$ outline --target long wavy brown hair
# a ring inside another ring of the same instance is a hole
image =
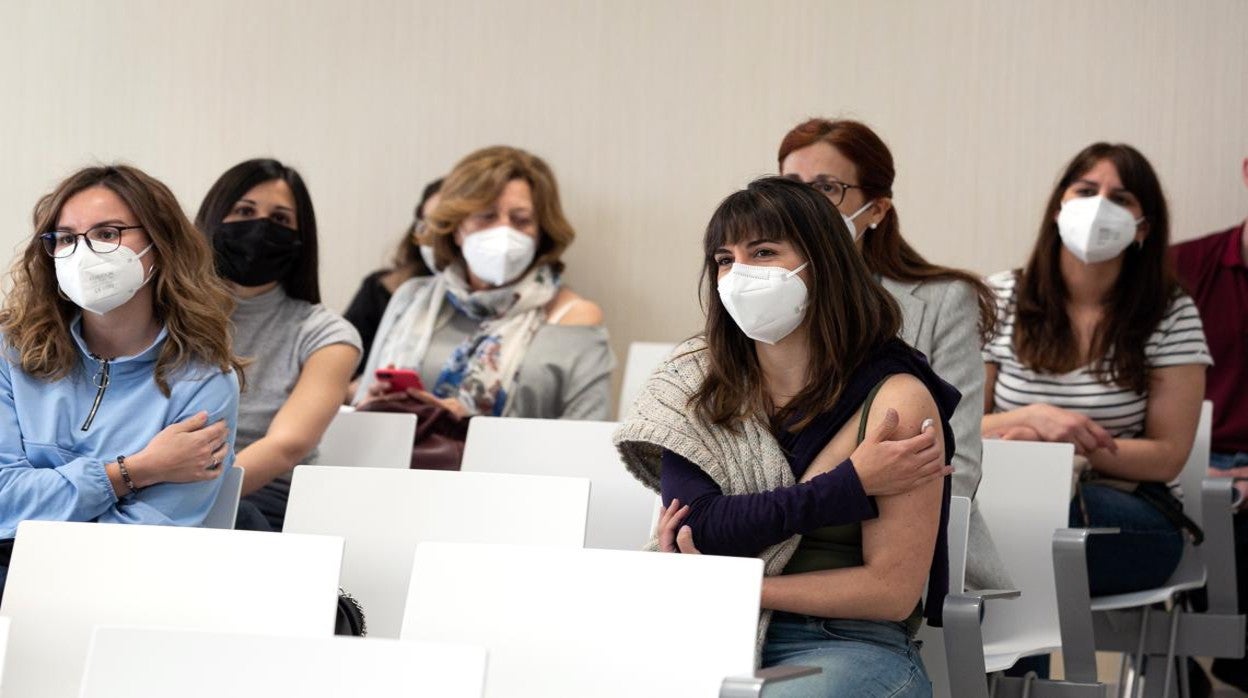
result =
[[[902,237],[897,207],[893,204],[875,228],[862,235],[861,253],[870,272],[896,281],[919,283],[927,281],[959,281],[969,284],[977,293],[980,335],[985,342],[992,337],[996,321],[995,298],[991,291],[979,276],[970,272],[934,264],[927,260]],[[778,166],[782,171],[785,158],[792,152],[819,142],[829,143],[854,164],[859,180],[857,184],[867,199],[892,198],[895,169],[891,153],[884,141],[871,129],[861,122],[846,119],[834,120],[812,118],[796,126],[785,135],[778,150]]]
[[[452,263],[466,269],[461,250],[454,240],[454,233],[467,217],[492,205],[501,194],[508,182],[519,178],[530,184],[539,236],[534,266],[548,264],[557,272],[563,271],[562,254],[575,238],[575,231],[565,218],[554,173],[540,157],[514,147],[494,146],[478,150],[463,158],[443,180],[438,206],[427,215],[423,238],[433,247],[438,266],[444,268]]]
[[[901,311],[895,300],[875,279],[852,243],[841,216],[825,196],[805,184],[778,177],[766,177],[727,197],[714,212],[704,236],[705,270],[701,285],[706,314],[705,337],[709,354],[709,371],[699,391],[690,399],[701,419],[734,429],[751,416],[769,421],[773,429],[799,430],[818,414],[831,410],[851,374],[880,347],[897,336],[901,326]],[[743,333],[722,304],[717,291],[718,269],[714,252],[725,245],[756,239],[789,242],[809,264],[808,304],[805,321],[808,335],[809,378],[805,388],[780,410],[774,410],[764,385],[754,342]]]
[[[1055,374],[1071,372],[1087,362],[1095,376],[1141,393],[1147,389],[1149,371],[1144,350],[1149,338],[1163,318],[1180,289],[1166,253],[1169,246],[1169,210],[1159,179],[1146,157],[1129,145],[1097,142],[1082,150],[1069,162],[1049,197],[1033,251],[1025,268],[1017,273],[1016,294],[1017,309],[1012,345],[1021,363],[1033,371]],[[1124,187],[1136,197],[1149,227],[1141,245],[1130,245],[1123,254],[1122,269],[1105,303],[1104,315],[1093,334],[1088,358],[1081,356],[1066,308],[1069,295],[1060,268],[1062,242],[1056,220],[1066,189],[1100,162],[1109,161],[1115,168]]]
[[[51,382],[67,377],[80,364],[79,354],[70,332],[70,324],[81,309],[60,294],[53,260],[45,251],[38,235],[55,229],[65,203],[77,193],[95,187],[106,187],[125,202],[150,238],[158,260],[152,281],[155,318],[163,324],[168,333],[155,365],[155,381],[164,395],[170,395],[169,383],[176,373],[196,362],[227,372],[234,370],[243,383],[242,363],[232,354],[229,320],[235,301],[215,273],[212,254],[207,243],[184,214],[174,195],[164,184],[136,168],[117,164],[80,169],[39,200],[33,212],[34,231],[26,248],[11,268],[11,290],[0,309],[0,328],[9,347],[17,352],[23,372]]]

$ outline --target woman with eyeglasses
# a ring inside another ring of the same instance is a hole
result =
[[[184,215],[175,197],[163,184],[131,166],[90,167],[74,173],[38,202],[34,211],[34,233],[10,272],[12,287],[0,312],[0,587],[18,523],[27,519],[196,526],[202,523],[220,490],[220,473],[231,467],[241,371],[230,347],[228,321],[232,300],[215,275],[209,248]]]
[[[1091,594],[1096,595],[1130,592],[1162,585],[1177,566],[1183,549],[1181,529],[1188,523],[1167,484],[1178,476],[1192,446],[1204,392],[1206,366],[1212,364],[1197,308],[1179,286],[1165,258],[1169,240],[1168,207],[1159,181],[1149,161],[1128,145],[1096,143],[1079,152],[1069,163],[1050,194],[1031,256],[1022,269],[998,273],[988,279],[998,296],[998,328],[983,350],[987,376],[982,426],[985,437],[1072,443],[1091,468],[1070,504],[1070,525],[1081,527],[1113,527],[1120,533],[1089,538],[1087,553]]]
[[[994,297],[977,275],[931,263],[905,241],[892,191],[895,173],[892,154],[882,139],[866,125],[852,120],[810,119],[787,132],[779,147],[778,162],[782,176],[808,183],[821,192],[836,206],[869,271],[899,304],[903,315],[901,337],[927,357],[937,374],[957,388],[963,397],[952,419],[957,448],[954,460],[953,495],[974,498],[980,479],[982,396],[985,370],[974,350],[986,339],[995,322]],[[976,589],[1009,588],[1012,584],[977,507],[973,506],[968,539],[967,585]]]
[[[254,530],[282,530],[292,469],[300,463],[314,462],[316,446],[341,405],[362,350],[359,335],[345,319],[320,304],[316,218],[309,193],[299,172],[274,159],[254,159],[239,164],[223,173],[206,194],[194,222],[211,242],[218,268],[237,300],[231,319],[235,352],[251,361],[249,389],[242,394],[239,415],[237,464],[245,470],[237,527]]]

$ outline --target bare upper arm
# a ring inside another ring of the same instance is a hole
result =
[[[864,564],[878,570],[885,583],[893,586],[900,596],[917,602],[929,573],[939,526],[944,484],[942,479],[899,495],[876,498],[880,517],[863,523],[862,527]],[[888,379],[873,402],[868,420],[868,431],[876,427],[890,406],[898,412],[899,420],[896,438],[903,439],[917,435],[924,419],[934,420],[938,446],[944,449],[944,436],[939,413],[931,394],[922,382],[910,375],[897,375]]]
[[[548,305],[548,315],[555,316],[560,314],[557,324],[573,326],[594,326],[603,324],[604,316],[600,306],[565,287],[561,289],[554,299]]]
[[[1144,437],[1165,442],[1175,456],[1174,477],[1178,474],[1187,458],[1194,439],[1205,391],[1206,366],[1198,364],[1192,364],[1152,369],[1149,376],[1149,390]]]
[[[266,434],[266,438],[275,438],[308,451],[316,446],[328,425],[337,412],[360,355],[360,350],[346,344],[331,344],[312,353],[304,364],[294,388],[285,402],[275,415]]]

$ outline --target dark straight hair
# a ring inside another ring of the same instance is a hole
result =
[[[874,277],[855,248],[839,212],[825,196],[806,184],[779,177],[767,177],[752,182],[748,187],[725,198],[712,216],[704,237],[705,271],[700,285],[707,313],[705,332],[710,361],[709,373],[691,402],[702,419],[735,429],[744,420],[756,415],[778,428],[801,429],[816,415],[831,410],[852,372],[887,342],[897,337],[901,326],[901,311],[895,300]],[[806,314],[810,364],[808,384],[786,406],[768,418],[772,406],[763,385],[754,342],[745,335],[725,309],[716,290],[719,270],[714,253],[723,246],[756,239],[789,242],[809,265],[808,304]]]
[[[290,297],[320,304],[318,269],[317,226],[312,201],[302,178],[297,171],[275,159],[262,158],[245,161],[229,169],[215,182],[206,195],[195,218],[195,225],[210,241],[217,228],[228,215],[237,201],[250,189],[265,182],[282,180],[289,186],[294,197],[299,238],[302,244],[298,260],[280,283]]]
[[[1066,309],[1069,294],[1061,272],[1061,239],[1056,220],[1066,189],[1103,160],[1113,164],[1125,189],[1137,198],[1149,229],[1141,244],[1127,247],[1118,278],[1105,301],[1105,315],[1094,331],[1088,358],[1094,375],[1140,393],[1147,389],[1149,371],[1145,354],[1146,343],[1163,318],[1180,290],[1166,254],[1169,244],[1169,212],[1161,184],[1149,161],[1137,150],[1129,145],[1097,142],[1082,150],[1069,162],[1048,199],[1035,245],[1025,268],[1018,273],[1016,324],[1012,343],[1021,363],[1033,371],[1062,374],[1077,369],[1083,363]]]

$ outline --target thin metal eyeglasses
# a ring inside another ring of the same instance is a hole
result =
[[[39,238],[46,253],[53,258],[63,258],[71,256],[76,250],[79,238],[83,238],[91,251],[102,254],[116,251],[121,245],[123,231],[144,228],[140,224],[131,226],[99,226],[80,234],[63,231],[54,231],[41,234]]]

